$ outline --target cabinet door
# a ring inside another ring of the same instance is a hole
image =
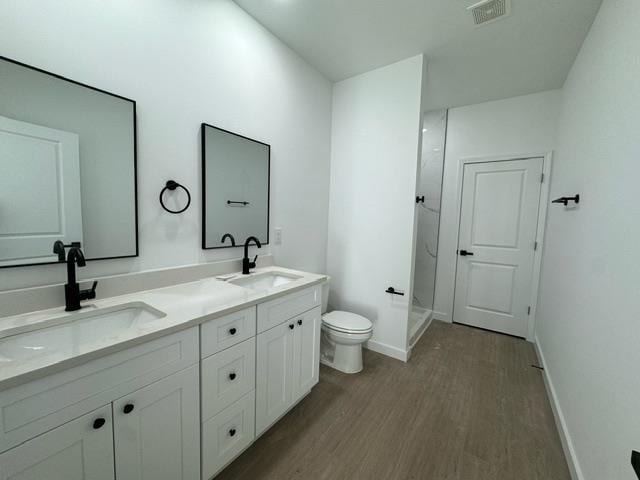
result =
[[[96,410],[91,413],[60,426],[0,455],[0,480],[114,480],[113,459],[113,437],[111,413],[111,405]]]
[[[116,478],[126,480],[198,480],[200,472],[199,388],[198,365],[194,365],[122,398],[113,403]]]
[[[292,399],[292,375],[293,343],[295,322],[291,320],[258,335],[257,342],[256,389],[256,435],[260,434],[282,415],[290,407]]]
[[[317,384],[319,379],[319,364],[321,317],[321,307],[317,307],[295,318],[294,339],[294,349],[292,366],[293,368],[293,396],[292,401],[295,402],[311,390],[311,388]]]

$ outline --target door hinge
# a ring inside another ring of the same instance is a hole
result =
[[[529,316],[531,312],[531,308],[529,305],[527,309],[527,313]]]
[[[544,183],[545,174],[543,172],[541,175],[540,182],[543,183]]]
[[[534,251],[537,251],[538,247],[538,243],[536,240],[534,243]]]

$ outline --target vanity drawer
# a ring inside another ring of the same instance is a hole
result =
[[[201,359],[237,344],[256,335],[256,307],[251,307],[212,320],[201,325]]]
[[[202,480],[209,480],[221,470],[240,453],[253,442],[255,435],[254,425],[255,413],[255,394],[251,392],[202,425]]]
[[[201,388],[202,396],[201,400],[202,416],[203,420],[209,419],[255,388],[255,337],[202,360],[201,365]]]
[[[196,326],[146,343],[92,360],[80,365],[0,392],[0,453],[14,446],[91,411],[139,388],[152,383],[198,362],[198,331]]]
[[[285,321],[290,319],[295,316],[307,311],[321,304],[321,286],[316,286],[293,293],[268,301],[257,306],[257,326],[258,334],[278,325]]]

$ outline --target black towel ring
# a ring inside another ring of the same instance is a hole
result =
[[[179,214],[185,211],[189,208],[191,201],[191,195],[188,189],[182,185],[178,183],[173,180],[169,180],[161,191],[159,197],[160,203],[163,209],[168,212],[174,214]],[[166,190],[176,190],[179,186],[181,188],[186,192],[187,196],[187,203],[183,209],[177,210],[172,210],[166,207],[163,201],[163,196]]]

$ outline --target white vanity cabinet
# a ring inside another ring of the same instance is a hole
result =
[[[0,452],[0,480],[200,480],[200,461],[198,333],[195,327],[90,361],[83,364],[0,392]]]
[[[110,480],[114,480],[113,447],[113,436],[111,414],[111,406],[108,405],[60,426],[0,455],[0,480]]]
[[[255,343],[256,325],[256,306],[221,317],[201,325],[201,383],[202,479],[207,480],[213,477],[253,442],[255,435],[255,423],[254,419],[255,397],[256,347]]]
[[[116,479],[154,480],[167,479],[195,480],[199,478],[200,422],[198,406],[199,400],[198,380],[199,372],[197,364],[123,397],[113,403],[113,420]]]
[[[302,399],[318,381],[321,319],[321,287],[317,285],[275,295],[270,299],[209,320],[123,349],[69,363],[65,370],[56,368],[12,385],[4,384],[0,394],[0,480],[210,480],[252,444],[254,440]]]
[[[256,434],[260,435],[309,392],[318,381],[321,317],[320,288],[310,288],[258,306],[258,330],[261,331],[261,325],[271,327],[258,334],[256,352],[257,361],[256,380]]]
[[[321,288],[314,286],[261,303],[256,306],[227,315],[201,325],[201,347],[202,463],[202,480],[209,480],[216,475],[311,390],[318,381],[321,315]]]

